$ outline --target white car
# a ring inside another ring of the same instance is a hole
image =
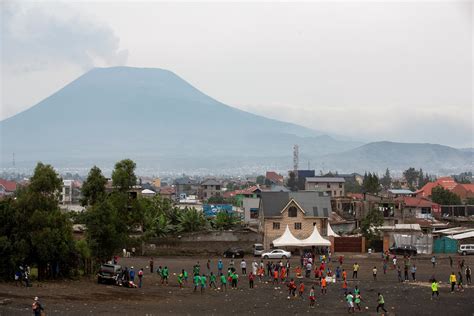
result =
[[[262,258],[265,259],[287,259],[291,258],[291,252],[286,251],[281,249],[275,249],[268,252],[262,253]]]

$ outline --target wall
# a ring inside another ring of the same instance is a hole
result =
[[[244,221],[246,224],[253,223],[258,223],[258,219],[259,218],[255,219],[250,218],[250,209],[253,208],[257,209],[259,208],[260,198],[243,198],[242,202],[242,206],[244,210]]]
[[[365,252],[365,238],[363,237],[335,237],[334,240],[334,252]]]
[[[179,237],[159,238],[152,239],[149,243],[145,245],[145,255],[178,255],[221,255],[227,249],[231,247],[239,247],[243,248],[246,254],[253,254],[252,246],[256,243],[262,243],[263,238],[261,234],[251,231],[245,231],[233,232],[225,231],[219,232],[205,232],[185,234]]]

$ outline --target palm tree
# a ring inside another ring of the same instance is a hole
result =
[[[198,212],[195,208],[187,208],[187,207],[179,213],[179,227],[180,231],[187,232],[192,232],[207,229],[208,223],[202,212]]]

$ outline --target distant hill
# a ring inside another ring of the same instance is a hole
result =
[[[330,154],[320,157],[326,167],[348,171],[356,171],[361,172],[375,170],[381,171],[388,167],[394,171],[402,171],[410,167],[422,168],[427,171],[444,174],[449,174],[452,172],[459,172],[463,170],[472,170],[474,161],[474,152],[464,151],[443,145],[420,143],[400,143],[383,141],[370,143],[338,154]]]
[[[49,97],[27,110],[1,122],[0,127],[2,141],[1,160],[2,167],[11,167],[12,153],[15,153],[17,166],[33,166],[36,161],[40,160],[52,163],[56,166],[69,167],[89,166],[93,164],[108,165],[124,157],[135,159],[141,166],[158,170],[169,169],[181,169],[234,167],[238,164],[267,165],[283,162],[285,167],[291,164],[292,145],[297,144],[310,155],[319,155],[338,152],[359,146],[362,143],[337,140],[320,132],[293,124],[266,118],[230,107],[204,94],[170,71],[159,69],[147,69],[123,67],[116,67],[91,70]]]
[[[61,168],[75,170],[82,168],[87,171],[94,163],[104,168],[112,168],[114,162],[127,157],[135,160],[140,168],[153,172],[164,171],[184,172],[247,173],[268,169],[287,170],[292,167],[292,149],[294,144],[300,145],[301,166],[311,160],[311,167],[319,170],[362,171],[366,170],[403,169],[410,166],[421,167],[432,172],[472,170],[472,151],[463,151],[441,145],[381,142],[366,144],[328,135],[322,132],[297,125],[267,118],[230,107],[204,94],[170,71],[159,69],[149,69],[121,67],[91,70],[49,97],[27,110],[0,122],[1,148],[1,168],[12,167],[12,156],[15,152],[16,168],[31,168],[40,160]]]

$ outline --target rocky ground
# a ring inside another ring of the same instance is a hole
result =
[[[339,315],[347,314],[341,283],[329,284],[327,295],[321,295],[317,283],[312,279],[303,279],[306,286],[306,292],[304,298],[287,299],[286,285],[275,286],[268,282],[256,282],[255,289],[249,289],[247,278],[241,276],[238,290],[227,289],[227,292],[208,289],[202,294],[193,292],[191,284],[182,289],[178,287],[175,274],[183,268],[191,271],[194,264],[199,260],[204,270],[208,258],[186,257],[155,258],[155,267],[160,265],[169,267],[171,274],[169,286],[161,285],[158,276],[145,269],[144,286],[140,289],[130,289],[117,286],[98,284],[95,278],[86,278],[76,281],[36,282],[32,288],[17,287],[12,283],[0,283],[0,315],[31,315],[31,304],[34,296],[39,296],[48,315],[161,315],[165,314],[186,315],[209,315],[242,314],[276,315],[291,314],[300,315],[313,313]],[[378,291],[384,294],[387,309],[390,315],[474,315],[474,284],[470,287],[466,286],[464,291],[451,294],[447,283],[451,270],[457,271],[457,260],[461,257],[454,256],[454,269],[450,267],[447,257],[439,258],[437,268],[432,268],[429,256],[419,256],[414,259],[418,267],[417,276],[418,281],[401,283],[397,282],[397,273],[390,269],[383,275],[380,254],[364,255],[358,254],[346,255],[343,266],[349,273],[349,288],[353,289],[355,285],[359,286],[363,298],[361,314],[376,315],[376,301]],[[147,267],[149,258],[138,257],[121,260],[122,265],[137,269]],[[439,299],[430,300],[431,292],[429,278],[434,274],[441,282]],[[310,310],[307,295],[312,284],[317,288],[316,308]],[[351,278],[352,264],[356,261],[362,266],[357,281]],[[474,271],[474,256],[463,257]],[[375,282],[372,277],[372,269],[375,265],[378,269],[378,278]],[[216,271],[217,258],[211,258],[212,270]],[[296,266],[299,259],[291,259],[292,266]],[[253,257],[245,258],[250,265]],[[329,265],[334,269],[337,263],[333,262]],[[230,260],[223,260],[226,266]],[[235,259],[237,266],[241,259]]]

